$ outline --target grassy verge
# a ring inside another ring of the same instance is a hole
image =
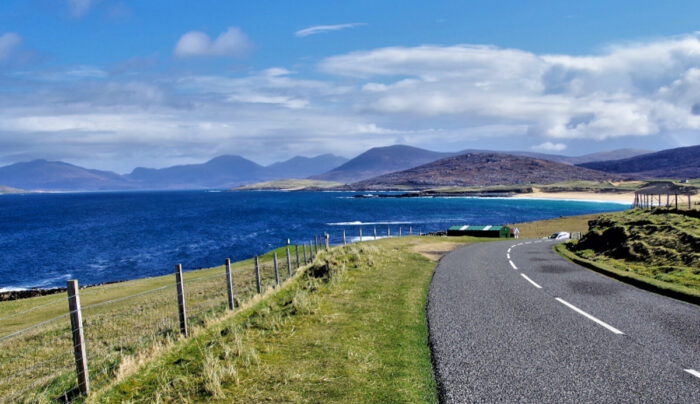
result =
[[[319,256],[312,266],[295,277],[280,290],[224,321],[209,328],[194,338],[178,343],[164,355],[146,365],[143,370],[123,380],[111,389],[91,398],[94,402],[194,402],[198,401],[235,402],[437,402],[425,322],[425,298],[435,263],[426,257],[436,257],[462,243],[474,240],[467,238],[406,237],[398,239],[386,239],[334,249]]]
[[[553,247],[555,252],[572,262],[613,278],[633,285],[640,288],[688,302],[700,305],[700,290],[680,285],[658,280],[632,271],[627,267],[623,265],[613,265],[583,258],[568,250],[566,244],[559,244]]]
[[[133,369],[134,365],[156,355],[179,338],[174,276],[170,275],[80,289],[84,328],[92,386],[98,388],[109,384],[117,377]],[[0,401],[47,401],[73,391],[76,385],[67,297],[63,294],[0,302]],[[188,312],[188,322],[195,332],[226,312],[225,272],[223,266],[183,273]],[[234,291],[239,304],[248,301],[256,293],[252,259],[232,264]],[[285,249],[281,248],[260,256],[262,284],[265,289],[275,284],[271,256],[275,251],[280,259],[280,280],[287,279]]]
[[[568,243],[564,246],[557,247],[557,251],[568,259],[590,268],[647,289],[696,303],[700,297],[700,219],[692,212],[661,209],[647,210],[635,209],[622,212],[604,214],[591,223],[591,228],[578,243]]]
[[[538,238],[547,237],[556,232],[564,231],[571,232],[578,232],[585,233],[588,229],[588,222],[597,218],[602,214],[599,213],[574,216],[563,217],[552,219],[537,221],[511,224],[519,229],[521,238]]]

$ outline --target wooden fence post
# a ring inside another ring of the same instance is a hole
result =
[[[308,264],[306,249],[306,245],[304,242],[303,247],[303,256],[305,266],[307,264]]]
[[[362,227],[359,227],[359,237],[361,243],[363,240],[362,231]]]
[[[182,276],[182,268],[181,264],[177,264],[175,268],[176,281],[178,304],[178,308],[180,327],[181,334],[186,337],[188,336],[187,322],[185,302],[184,287]]]
[[[279,286],[279,281],[278,264],[277,253],[275,252],[274,251],[273,258],[274,271],[276,286]]]
[[[232,282],[231,270],[230,263],[230,259],[226,257],[225,261],[225,265],[227,285],[228,305],[229,310],[234,310],[234,298]]]
[[[74,355],[79,389],[81,394],[86,395],[89,393],[89,379],[86,348],[82,320],[81,308],[79,296],[78,284],[78,280],[67,280],[67,291],[70,317],[74,350]]]
[[[287,267],[288,277],[291,277],[291,263],[289,247],[287,247],[286,251]]]
[[[413,234],[412,227],[413,226],[409,226],[409,235],[412,235]]]
[[[402,228],[403,227],[399,226],[398,235],[400,238],[402,235]]]
[[[376,225],[373,229],[374,240],[378,239],[377,238]]]
[[[318,235],[314,235],[314,254],[318,254],[319,248],[319,239]]]
[[[297,270],[300,266],[299,251],[298,245],[297,243],[295,247],[296,253],[296,268]]]
[[[390,226],[387,226],[387,237],[390,237]]]
[[[347,245],[346,238],[346,233],[344,229],[343,232],[343,245],[345,246]]]
[[[258,294],[262,293],[261,292],[261,282],[260,278],[259,261],[258,256],[255,256],[254,261],[255,271],[256,289]]]
[[[328,233],[324,233],[325,241],[325,250],[327,251],[329,248],[329,235]]]

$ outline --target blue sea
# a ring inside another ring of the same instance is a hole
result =
[[[82,285],[133,279],[172,273],[174,264],[181,263],[186,270],[221,265],[225,258],[241,260],[285,244],[288,238],[292,243],[308,242],[316,234],[329,233],[332,245],[342,243],[342,230],[347,231],[348,238],[356,236],[361,226],[365,236],[370,235],[376,225],[379,236],[385,235],[389,226],[394,236],[402,226],[404,234],[410,227],[423,232],[442,230],[455,224],[494,225],[589,213],[621,210],[628,207],[622,204],[569,201],[462,198],[352,198],[353,193],[325,192],[250,192],[169,191],[165,192],[134,192],[0,195],[0,291],[17,289],[63,287],[67,279],[78,279]]]

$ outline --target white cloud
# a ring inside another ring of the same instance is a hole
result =
[[[553,143],[548,141],[538,145],[532,147],[533,150],[548,151],[562,151],[566,149],[567,148],[566,144],[560,143]]]
[[[321,33],[346,29],[353,28],[359,26],[366,25],[366,23],[345,23],[347,24],[327,25],[322,25],[314,26],[299,30],[295,32],[295,36],[300,37],[304,37]]]
[[[0,62],[6,60],[11,54],[14,51],[18,48],[22,41],[22,38],[18,34],[11,32],[0,35]]]
[[[246,34],[236,27],[229,27],[226,31],[220,34],[213,42],[207,34],[200,31],[190,31],[181,36],[177,43],[173,52],[175,56],[183,58],[199,56],[226,56],[241,57],[246,55],[253,49],[253,44]]]
[[[353,78],[359,82],[362,90],[355,98],[355,108],[360,111],[396,117],[418,116],[428,120],[458,120],[467,125],[471,122],[527,125],[529,134],[557,139],[605,139],[628,136],[643,136],[678,130],[700,129],[700,34],[649,42],[619,45],[606,49],[603,54],[583,56],[557,55],[541,55],[516,49],[504,49],[492,46],[476,45],[392,47],[350,53],[326,58],[317,67],[324,73]]]
[[[612,47],[597,55],[542,55],[520,50],[475,45],[392,47],[337,55],[323,60],[317,67],[330,77],[305,73],[304,65],[272,66],[260,71],[198,75],[186,75],[137,72],[127,75],[109,74],[106,66],[75,66],[11,73],[0,96],[0,159],[7,164],[7,157],[73,156],[71,161],[92,167],[129,171],[136,165],[161,166],[205,160],[223,153],[241,154],[264,164],[298,154],[309,155],[332,152],[350,157],[368,148],[400,141],[430,149],[459,150],[470,148],[523,149],[585,153],[609,146],[621,147],[625,138],[642,148],[696,144],[700,121],[700,34],[685,37]],[[233,54],[225,45],[228,31],[212,41],[206,34],[186,34],[179,56]],[[21,37],[0,35],[0,49],[15,49]]]
[[[89,10],[96,2],[95,0],[67,0],[68,5],[70,12],[73,17],[78,18],[84,16]]]

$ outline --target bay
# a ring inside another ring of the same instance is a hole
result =
[[[0,195],[0,291],[19,289],[64,287],[66,279],[78,279],[82,285],[126,280],[172,273],[175,264],[180,263],[187,270],[221,265],[226,257],[234,261],[245,259],[283,245],[289,240],[293,243],[309,242],[313,236],[328,232],[332,244],[342,243],[342,231],[346,230],[348,237],[356,237],[360,226],[367,237],[376,225],[379,235],[385,235],[389,225],[394,236],[401,225],[405,233],[410,225],[416,231],[427,232],[441,230],[455,224],[494,225],[590,213],[622,210],[629,206],[613,203],[541,200],[460,198],[352,198],[353,193],[325,192],[255,192],[164,191],[160,192],[80,193]]]

